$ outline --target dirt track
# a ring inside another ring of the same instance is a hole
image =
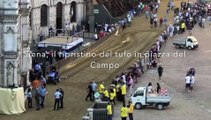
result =
[[[125,70],[131,65],[139,58],[135,57],[118,57],[120,58],[114,56],[106,58],[105,57],[101,58],[99,56],[94,58],[86,57],[78,59],[73,61],[69,61],[65,63],[62,63],[60,70],[62,76],[71,75],[66,79],[60,82],[58,86],[48,85],[47,88],[49,92],[48,96],[46,98],[46,104],[45,108],[39,111],[35,111],[35,109],[28,110],[26,113],[16,116],[0,116],[0,120],[27,120],[31,119],[32,120],[36,119],[43,120],[81,120],[83,115],[85,114],[86,109],[93,104],[90,102],[85,102],[86,90],[88,83],[92,80],[98,82],[103,80],[110,84],[111,79],[115,77],[119,73],[123,72]],[[135,51],[144,52],[152,46],[157,37],[163,30],[163,28],[150,28],[149,21],[143,17],[137,16],[133,21],[131,26],[123,31],[120,31],[120,35],[110,37],[110,38],[104,41],[96,47],[85,51],[90,53],[93,52],[98,54],[104,51],[112,51],[112,53],[116,52],[120,53],[125,51],[125,50],[133,55]],[[64,100],[64,109],[57,111],[53,111],[53,105],[54,103],[53,94],[56,88],[62,87],[65,93]],[[98,63],[117,63],[121,66],[117,69],[93,69],[89,66],[92,61],[96,61]],[[165,13],[166,3],[162,3],[161,8],[159,11],[158,18]],[[172,13],[171,15],[167,17],[172,17]]]

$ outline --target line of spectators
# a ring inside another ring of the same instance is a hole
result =
[[[189,31],[190,35],[192,35],[192,30],[197,23],[202,28],[206,27],[205,26],[206,17],[210,24],[211,22],[211,17],[209,13],[210,5],[205,3],[198,2],[194,3],[188,2],[183,2],[182,0],[181,5],[181,9],[177,8],[175,8],[174,13],[175,13],[174,22],[174,34],[179,34],[184,33],[186,29]]]

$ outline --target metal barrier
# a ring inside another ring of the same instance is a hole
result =
[[[87,113],[84,117],[83,115],[83,120],[106,120],[108,119],[107,114],[107,106],[108,102],[96,102],[93,106],[92,108],[88,108],[87,111]]]
[[[107,109],[105,108],[101,108],[99,109],[94,109],[93,114],[93,120],[107,120],[108,119],[107,114]]]

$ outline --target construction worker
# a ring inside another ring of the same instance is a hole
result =
[[[113,87],[114,97],[114,101],[116,98],[116,89],[117,88]]]
[[[110,102],[113,102],[115,106],[115,94],[113,89],[110,89]]]
[[[125,105],[124,103],[121,109],[121,116],[122,120],[127,120],[128,112],[128,110],[126,106]]]
[[[109,100],[109,93],[107,89],[105,89],[103,93],[104,97],[104,100],[107,101]]]
[[[186,26],[184,22],[181,24],[181,28],[182,32],[181,33],[185,32]]]
[[[100,86],[99,84],[99,93],[102,94],[103,94],[105,87],[104,86],[104,82],[101,82]]]
[[[116,97],[118,101],[121,101],[121,87],[119,81],[116,86]]]
[[[112,106],[110,101],[109,100],[107,107],[107,112],[108,120],[112,120]]]
[[[133,116],[134,108],[134,103],[133,105],[131,101],[129,101],[128,110],[129,116],[129,120],[133,120]]]
[[[126,85],[123,81],[123,84],[121,88],[121,91],[123,104],[125,104],[125,96],[127,92],[126,89]]]

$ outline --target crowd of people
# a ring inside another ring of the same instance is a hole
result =
[[[30,85],[27,91],[27,95],[26,93],[28,104],[28,108],[32,108],[35,104],[36,110],[41,110],[39,109],[44,108],[45,104],[45,98],[48,94],[48,93],[53,91],[48,91],[46,87],[47,87],[47,82],[45,78],[45,72],[42,71],[46,68],[42,69],[42,64],[38,63],[35,63],[34,69],[30,71],[30,77],[31,87]],[[64,92],[62,88],[58,88],[55,93],[54,96],[55,99],[54,110],[58,110],[59,108],[63,108],[63,102]],[[54,70],[57,68],[53,67],[52,66],[52,70]]]
[[[201,28],[203,28],[205,27],[205,23],[206,19],[210,22],[209,23],[211,22],[211,17],[209,13],[210,5],[202,2],[197,2],[193,3],[189,2],[181,2],[181,9],[177,8],[174,11],[175,15],[174,20],[174,28],[173,33],[175,34],[179,33],[178,34],[185,32],[186,28],[188,30],[190,35],[192,35],[192,30],[197,23]]]
[[[107,114],[110,120],[112,119],[113,109],[110,107],[116,104],[116,102],[121,102],[123,103],[123,107],[121,110],[122,114],[120,115],[123,117],[128,116],[125,114],[129,114],[129,118],[132,120],[133,116],[132,115],[134,107],[134,106],[130,101],[126,107],[126,94],[127,94],[129,90],[130,94],[132,93],[132,88],[134,87],[134,83],[137,83],[140,76],[144,73],[143,71],[143,67],[141,63],[142,62],[137,62],[126,72],[124,72],[119,75],[117,75],[115,79],[113,79],[108,89],[105,86],[104,82],[102,82],[98,85],[96,82],[92,81],[88,86],[88,93],[85,99],[87,101],[89,97],[90,101],[102,100],[100,101],[108,101],[107,110]]]
[[[127,17],[124,18],[118,21],[118,23],[112,24],[102,23],[104,24],[96,23],[94,28],[95,30],[95,40],[98,40],[103,38],[110,34],[114,31],[120,29],[118,28],[122,28],[123,31],[126,27],[131,25],[132,18],[136,15],[136,12],[133,10],[132,10],[128,12]]]
[[[76,35],[76,34],[81,32],[81,26],[79,24],[75,25],[71,25],[71,23],[68,24],[67,22],[65,26],[63,29],[58,29],[54,28],[51,26],[49,27],[48,32],[49,33],[46,33],[42,31],[41,31],[39,35],[38,34],[39,41],[42,41],[46,39],[46,38],[50,38],[53,37],[58,36],[59,33],[62,33],[63,36],[72,36]]]
[[[101,39],[105,37],[109,34],[116,30],[116,29],[118,25],[119,24],[106,24],[108,23],[102,24],[96,23],[94,28],[95,30],[95,34],[96,32],[95,36],[95,40],[97,40]]]

